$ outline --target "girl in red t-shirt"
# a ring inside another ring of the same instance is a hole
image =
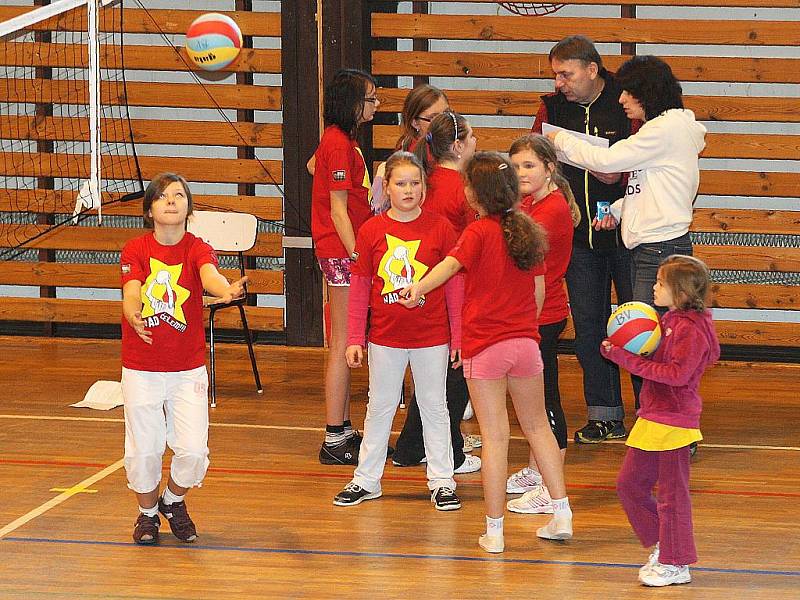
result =
[[[580,220],[580,214],[569,184],[561,173],[554,148],[546,137],[535,134],[521,137],[514,142],[509,151],[509,157],[519,177],[522,197],[521,209],[543,227],[548,235],[549,248],[545,258],[545,298],[539,319],[540,347],[544,368],[545,407],[551,427],[564,457],[567,446],[567,429],[559,392],[557,342],[566,325],[569,309],[564,279],[571,255],[574,228]],[[508,478],[507,493],[523,493],[522,497],[508,501],[507,508],[513,512],[531,514],[552,513],[552,507],[548,491],[543,482],[531,447],[528,465]]]
[[[415,150],[416,155],[426,167],[427,189],[424,207],[426,211],[433,211],[447,218],[457,235],[461,235],[469,220],[474,220],[474,211],[468,207],[464,193],[464,184],[460,171],[473,155],[476,147],[476,139],[469,124],[464,117],[451,111],[446,111],[433,119],[425,137],[421,139]],[[460,430],[461,423],[468,400],[468,392],[462,368],[452,366],[448,369],[447,392],[447,401],[451,424],[451,436],[456,474],[477,472],[481,467],[481,458],[464,453],[464,439]],[[397,442],[393,463],[399,466],[417,465],[424,458],[423,429],[418,408],[411,402],[405,423]],[[470,444],[474,446],[478,437],[473,435]]]
[[[355,242],[358,229],[371,215],[369,200],[370,183],[364,160],[356,140],[358,128],[364,123],[371,120],[379,104],[375,82],[371,75],[358,70],[346,69],[338,72],[324,90],[324,118],[326,127],[317,150],[312,192],[312,235],[319,264],[327,282],[330,329],[329,352],[325,376],[326,436],[319,453],[321,464],[357,464],[360,438],[350,423],[350,372],[344,358],[351,262],[355,257]]]
[[[444,91],[434,86],[427,84],[423,84],[416,87],[407,94],[402,108],[400,125],[401,133],[394,149],[412,152],[418,141],[427,134],[431,121],[438,115],[449,108],[449,101]],[[375,215],[389,209],[389,199],[384,195],[383,186],[385,163],[381,163],[377,168],[372,186],[372,206]]]
[[[522,430],[535,452],[546,483],[553,497],[554,517],[548,524],[538,529],[537,536],[548,539],[568,539],[572,537],[572,515],[565,489],[562,460],[545,412],[541,358],[538,346],[537,315],[544,299],[544,260],[547,244],[544,230],[516,208],[520,200],[518,178],[511,164],[497,152],[480,152],[466,166],[466,197],[481,218],[469,224],[450,254],[421,280],[402,290],[405,305],[411,307],[425,294],[443,284],[463,268],[465,272],[465,301],[463,313],[462,353],[464,370],[483,439],[483,483],[486,511],[486,533],[479,538],[479,545],[489,553],[504,551],[503,523],[509,432],[506,397],[509,391]]]
[[[121,252],[122,294],[122,384],[125,426],[125,467],[129,488],[135,492],[140,510],[132,537],[137,544],[151,545],[159,542],[159,512],[167,519],[174,535],[183,542],[193,542],[197,535],[195,526],[188,514],[184,498],[189,488],[200,485],[208,468],[208,379],[205,363],[205,337],[203,321],[203,289],[225,303],[244,294],[245,277],[231,284],[218,272],[216,253],[207,243],[186,231],[187,218],[192,212],[192,197],[185,178],[172,173],[161,173],[151,181],[143,196],[143,216],[146,224],[154,227],[152,232],[128,241]],[[159,496],[163,454],[167,444],[174,451],[167,485]]]
[[[445,392],[448,358],[457,361],[460,344],[460,317],[463,292],[459,293],[461,278],[454,278],[446,287],[428,294],[415,310],[409,310],[400,303],[399,290],[420,279],[430,268],[444,258],[455,242],[455,235],[445,218],[419,208],[425,192],[423,168],[412,154],[400,151],[394,154],[387,162],[384,188],[392,204],[388,211],[372,218],[360,229],[356,244],[358,257],[353,266],[348,321],[347,365],[353,369],[362,365],[369,309],[369,400],[358,462],[353,479],[333,500],[335,506],[351,506],[382,495],[380,482],[386,460],[386,449],[406,370],[410,362],[423,422],[428,481],[431,499],[437,510],[456,510],[462,505],[456,495]]]

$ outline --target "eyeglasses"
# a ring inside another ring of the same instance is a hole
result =
[[[435,118],[441,114],[443,113],[437,113],[429,116],[424,116],[421,115],[415,118],[419,120],[430,123]]]
[[[378,104],[381,100],[376,96],[374,97],[365,97],[363,101],[368,102],[374,104]]]

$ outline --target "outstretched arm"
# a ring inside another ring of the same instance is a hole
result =
[[[408,308],[412,308],[418,305],[420,297],[437,288],[446,282],[461,269],[462,266],[457,259],[451,256],[447,256],[440,262],[425,276],[418,282],[406,287],[401,290],[400,295],[405,298],[399,302]]]
[[[211,263],[204,263],[200,269],[200,276],[204,289],[217,299],[212,303],[228,303],[243,296],[245,292],[244,285],[248,279],[246,276],[230,284],[227,279],[220,273],[215,265]]]
[[[124,284],[122,289],[123,295],[123,316],[141,339],[148,344],[153,344],[152,332],[146,328],[142,317],[141,282],[137,280],[129,280]]]

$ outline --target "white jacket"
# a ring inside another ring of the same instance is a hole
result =
[[[681,236],[688,231],[692,218],[692,207],[699,185],[699,153],[704,149],[706,128],[697,122],[692,111],[684,109],[670,109],[644,124],[637,133],[606,148],[596,147],[565,132],[560,132],[555,139],[555,146],[570,160],[590,170],[605,173],[630,172],[625,197],[611,204],[611,212],[620,224],[623,242],[630,250],[643,243],[666,241]]]

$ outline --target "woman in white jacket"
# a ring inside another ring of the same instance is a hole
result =
[[[683,108],[682,91],[668,64],[654,56],[636,56],[624,63],[615,76],[623,90],[619,99],[629,119],[644,121],[638,132],[608,148],[595,147],[563,130],[548,135],[566,159],[590,170],[605,173],[629,173],[625,196],[612,204],[609,215],[594,223],[596,229],[611,229],[620,225],[623,242],[632,252],[633,299],[652,304],[654,285],[660,261],[672,254],[692,255],[692,247],[688,231],[692,218],[692,209],[699,185],[699,154],[705,146],[705,127],[696,122],[693,112]]]

